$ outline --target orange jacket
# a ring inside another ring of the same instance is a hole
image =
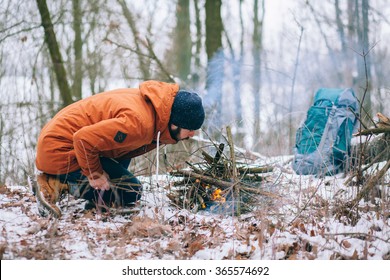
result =
[[[37,148],[36,165],[37,169],[49,174],[64,174],[81,169],[83,174],[87,176],[96,172],[102,174],[103,170],[99,160],[100,156],[118,159],[131,158],[145,153],[155,148],[158,132],[160,132],[160,144],[173,144],[177,141],[171,138],[168,127],[171,109],[174,99],[179,88],[178,84],[171,84],[155,81],[147,81],[140,84],[139,88],[123,89],[118,89],[97,94],[74,103],[61,110],[44,126],[38,139]]]

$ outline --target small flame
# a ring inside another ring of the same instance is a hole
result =
[[[224,203],[226,201],[225,197],[222,196],[222,190],[218,188],[219,189],[217,189],[211,194],[211,198],[210,198],[211,200],[220,202]]]

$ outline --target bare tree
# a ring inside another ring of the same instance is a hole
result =
[[[252,40],[253,44],[252,48],[253,66],[253,77],[252,81],[253,85],[254,101],[254,128],[253,130],[255,139],[258,139],[261,131],[260,124],[261,96],[262,97],[261,91],[261,87],[262,71],[261,73],[262,62],[261,58],[263,47],[263,26],[265,14],[265,0],[260,0],[260,6],[259,4],[259,0],[254,0],[254,8],[253,29]]]
[[[195,38],[195,49],[193,54],[194,60],[194,69],[192,75],[191,74],[192,79],[192,83],[196,89],[199,85],[200,76],[199,73],[201,69],[201,61],[202,39],[202,25],[200,9],[198,0],[194,0],[195,20],[196,35]]]
[[[81,0],[72,0],[73,8],[73,28],[75,35],[73,44],[74,52],[74,69],[73,90],[73,94],[76,100],[82,99],[82,85],[83,75],[82,68],[83,60],[83,56],[82,25],[82,19]]]
[[[176,27],[174,33],[174,44],[173,48],[174,52],[174,62],[178,77],[183,81],[187,80],[191,72],[191,51],[192,47],[190,27],[190,9],[189,0],[178,0],[176,8]]]
[[[210,110],[209,118],[211,118],[211,122],[220,130],[222,112],[221,108],[222,92],[222,87],[224,75],[224,55],[222,49],[222,35],[223,27],[221,13],[222,0],[205,0],[206,24],[206,43],[205,41],[208,63],[207,68],[206,87],[207,91],[206,100],[206,105]],[[211,115],[211,109],[213,113]]]
[[[136,20],[135,22],[134,17],[131,11],[127,6],[126,1],[122,0],[118,0],[118,2],[122,8],[123,14],[133,34],[134,40],[135,50],[133,51],[137,54],[138,58],[139,66],[141,72],[144,79],[149,79],[151,75],[150,74],[148,64],[146,60],[146,58],[142,51],[141,44],[142,46],[142,39],[140,38],[138,29],[136,25]]]
[[[64,106],[71,104],[73,102],[72,97],[71,91],[68,83],[67,76],[62,57],[56,37],[51,19],[51,16],[47,5],[46,0],[36,0],[41,18],[41,22],[44,29],[45,36],[45,40],[48,50],[49,48],[50,55],[52,62],[58,85],[60,93]]]
[[[359,63],[359,75],[363,80],[368,81],[367,89],[370,94],[372,91],[372,86],[371,63],[371,58],[368,54],[370,51],[369,26],[369,22],[368,17],[369,7],[368,0],[361,0],[361,27],[358,33],[359,45],[362,46],[362,50],[361,54],[366,57],[364,59],[360,56]],[[371,94],[361,102],[364,102],[365,110],[368,114],[372,115]]]

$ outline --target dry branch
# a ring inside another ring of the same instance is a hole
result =
[[[187,170],[179,170],[181,171],[172,172],[171,175],[175,176],[186,177],[190,178],[197,179],[205,183],[217,186],[224,190],[235,187],[236,186],[242,190],[243,190],[266,196],[274,197],[278,196],[276,194],[251,187],[248,187],[244,185],[239,182],[229,182],[203,175]]]
[[[353,206],[357,205],[359,201],[369,193],[378,183],[381,178],[385,175],[387,171],[390,167],[390,159],[385,165],[383,168],[370,178],[365,187],[357,194],[356,198],[352,200],[351,205]]]
[[[390,133],[390,118],[386,116],[379,112],[375,115],[378,117],[378,122],[376,123],[374,128],[368,128],[359,132],[355,134],[355,136],[366,135],[378,134],[385,133]]]
[[[379,127],[377,128],[370,128],[360,131],[359,132],[354,135],[356,136],[362,136],[374,134],[389,133],[390,133],[390,127]]]
[[[186,161],[190,169],[178,170],[169,173],[173,176],[185,178],[180,183],[174,184],[175,188],[171,189],[168,195],[169,199],[176,205],[192,211],[196,211],[202,209],[206,209],[222,211],[239,215],[244,212],[251,211],[256,204],[263,199],[270,197],[275,198],[280,196],[273,193],[260,189],[259,187],[262,181],[266,180],[266,176],[261,176],[258,174],[273,171],[273,166],[248,166],[247,159],[242,162],[236,160],[236,153],[230,128],[227,126],[227,141],[230,149],[228,153],[229,157],[224,154],[225,143],[214,144],[216,151],[214,156],[202,149],[200,149],[203,158],[203,162],[193,163]]]
[[[252,174],[263,173],[272,172],[274,168],[271,166],[266,166],[264,167],[238,167],[238,172],[241,174]]]
[[[238,174],[236,166],[236,162],[234,146],[233,138],[232,136],[231,129],[228,125],[227,129],[227,133],[228,141],[230,149],[231,162],[232,166],[232,179],[234,183],[234,192],[236,197],[240,197],[240,189],[237,185],[238,179],[237,180]],[[241,213],[240,204],[238,204],[237,207],[237,212],[239,216]]]
[[[358,206],[360,200],[368,196],[368,195],[374,188],[379,182],[389,169],[390,167],[390,160],[388,160],[384,167],[375,174],[371,176],[368,180],[366,184],[360,192],[358,193],[354,199],[336,208],[333,212],[338,216],[346,215],[350,217],[353,213],[353,209]]]

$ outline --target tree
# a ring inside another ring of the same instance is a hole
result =
[[[138,29],[136,25],[136,20],[135,22],[134,17],[131,11],[127,6],[126,2],[123,0],[118,0],[118,2],[122,8],[123,14],[133,34],[135,47],[134,51],[137,55],[138,57],[139,67],[141,72],[144,79],[149,79],[151,76],[148,64],[146,60],[146,56],[143,54],[141,46],[142,39],[140,38]]]
[[[260,126],[261,95],[261,80],[262,76],[261,69],[261,57],[263,46],[263,25],[265,14],[265,5],[264,0],[261,0],[261,5],[259,5],[259,0],[254,0],[254,8],[253,29],[252,40],[253,44],[252,48],[253,66],[253,77],[252,82],[253,86],[254,100],[254,138],[258,140],[261,131]]]
[[[369,7],[368,0],[361,0],[361,23],[359,24],[358,35],[358,45],[361,46],[360,59],[358,56],[358,68],[359,76],[362,80],[367,82],[367,91],[370,93],[372,92],[372,86],[371,63],[371,59],[369,54],[370,50],[369,29],[369,22],[368,17]],[[365,110],[368,114],[372,115],[371,93],[361,101],[364,102]]]
[[[36,0],[41,18],[42,27],[44,28],[45,37],[45,41],[50,54],[59,89],[63,104],[63,106],[67,106],[73,102],[72,97],[71,91],[68,83],[67,76],[62,57],[56,37],[51,19],[50,13],[47,6],[46,0]]]
[[[193,72],[191,76],[192,80],[192,83],[195,88],[198,88],[200,81],[200,76],[199,74],[201,70],[201,62],[202,40],[202,24],[201,20],[199,2],[198,0],[194,0],[195,20],[196,35],[195,38],[195,49],[193,54],[194,60],[194,65]]]
[[[73,90],[73,94],[76,100],[82,99],[82,82],[83,78],[82,65],[83,61],[82,52],[83,43],[82,38],[82,14],[80,2],[82,0],[72,0],[73,8],[73,27],[75,34],[73,45],[74,49],[74,73]]]
[[[206,86],[207,94],[205,98],[206,108],[208,106],[210,123],[213,123],[220,130],[222,112],[221,108],[222,92],[222,87],[224,75],[224,54],[222,48],[222,35],[223,27],[221,13],[222,0],[205,0],[206,24],[206,43],[205,41],[208,65],[207,69]]]
[[[190,13],[189,0],[178,0],[176,8],[176,26],[174,34],[174,62],[178,77],[183,81],[187,80],[191,72],[191,61],[192,47],[190,27]]]

